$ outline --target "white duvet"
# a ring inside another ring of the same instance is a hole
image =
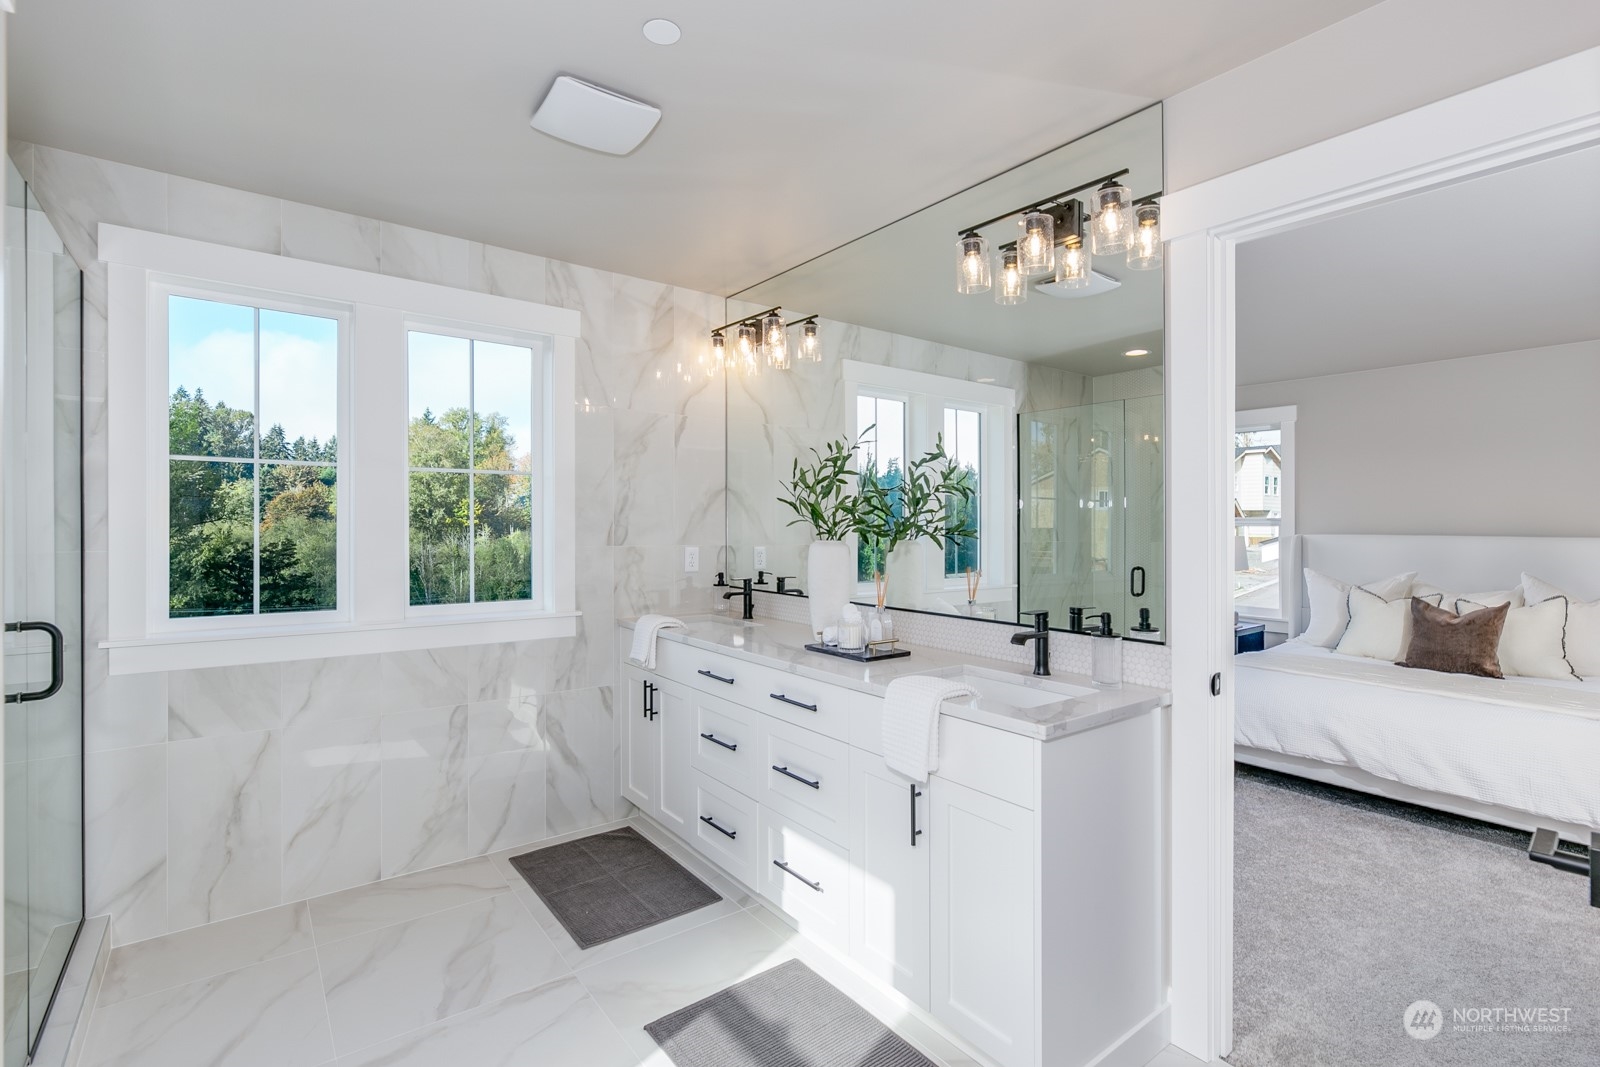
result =
[[[1250,747],[1354,768],[1407,785],[1600,829],[1600,680],[1488,679],[1415,670],[1295,642],[1236,658],[1236,743]]]

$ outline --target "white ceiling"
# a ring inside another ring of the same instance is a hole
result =
[[[1119,117],[1370,6],[1374,0],[1159,0],[1117,5],[1081,0],[1017,0],[1001,7],[962,0],[815,0],[803,5],[733,3],[728,0],[622,0],[588,4],[501,0],[441,3],[416,0],[279,0],[267,4],[187,0],[24,0],[10,22],[10,131],[21,139],[714,292],[738,290]],[[596,81],[664,108],[661,125],[632,156],[609,157],[553,141],[526,126],[534,106],[559,72]],[[658,15],[682,25],[683,41],[665,49],[645,42],[640,26]]]
[[[1239,384],[1247,385],[1600,339],[1600,154],[1593,148],[1438,189],[1240,246],[1237,255],[1237,371]]]

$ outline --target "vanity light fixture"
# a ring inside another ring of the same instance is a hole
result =
[[[815,316],[807,319],[801,320],[802,334],[799,350],[796,357],[798,361],[813,362],[821,362],[822,355],[818,325]]]
[[[1026,302],[1028,290],[1028,279],[1020,264],[1020,252],[1014,243],[1002,247],[997,259],[997,277],[995,287],[995,303],[1005,306],[1014,306]]]
[[[726,368],[726,340],[723,330],[719,329],[712,332],[709,349],[704,361],[705,370],[708,376],[714,376]]]
[[[789,369],[789,355],[787,345],[787,332],[781,314],[781,309],[774,309],[762,319],[762,345],[767,361],[774,369],[783,370]]]
[[[1029,276],[1051,272],[1055,269],[1055,239],[1054,218],[1042,211],[1036,209],[1025,214],[1020,222],[1021,232],[1018,242],[1019,266],[1024,275]]]
[[[974,230],[962,234],[958,240],[957,292],[963,296],[989,291],[992,283],[987,239]]]
[[[757,338],[757,329],[755,323],[748,320],[739,324],[737,336],[737,353],[741,364],[748,365],[756,360]]]
[[[1159,205],[1153,202],[1141,202],[1135,206],[1135,225],[1130,236],[1127,253],[1127,264],[1130,269],[1151,270],[1160,268],[1163,260]]]
[[[1112,178],[1102,184],[1096,193],[1096,209],[1092,224],[1092,250],[1094,255],[1104,255],[1125,250],[1128,246],[1131,227],[1129,189]]]

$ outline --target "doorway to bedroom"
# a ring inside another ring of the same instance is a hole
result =
[[[1600,911],[1585,870],[1600,817],[1600,426],[1600,202],[1600,146],[1551,154],[1238,243],[1234,256],[1235,423],[1232,436],[1233,734],[1233,1064],[1591,1064],[1600,1041]],[[1552,831],[1529,856],[1535,829]]]

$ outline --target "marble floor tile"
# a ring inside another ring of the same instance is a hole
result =
[[[484,900],[507,891],[507,882],[497,866],[488,859],[479,857],[321,896],[308,902],[316,940],[325,944],[470,903]]]
[[[646,1024],[797,955],[787,939],[745,910],[622,955],[577,970],[578,976],[604,1012],[640,1055],[650,1054],[657,1047],[642,1028]]]
[[[565,959],[575,968],[588,966],[626,953],[740,911],[754,902],[754,897],[722,875],[680,842],[641,820],[636,820],[632,826],[717,892],[723,900],[699,909],[587,949],[580,948],[546,905],[509,862],[512,858],[546,845],[503,850],[487,857],[497,865],[515,893]]]
[[[336,942],[322,944],[318,950],[335,1044],[342,1055],[547,983],[571,971],[528,913],[510,892]]]
[[[303,901],[119,947],[111,954],[99,996],[100,1005],[113,1004],[218,975],[258,963],[314,948],[308,908]]]
[[[302,1067],[314,1067],[331,1062],[334,1052],[318,974],[316,951],[304,951],[138,998],[101,1006],[95,1013],[81,1067]]]
[[[395,1039],[341,1058],[339,1067],[437,1067],[442,1064],[470,1064],[474,1067],[529,1067],[534,1064],[555,1067],[633,1067],[638,1058],[576,979],[568,977],[506,998]]]

